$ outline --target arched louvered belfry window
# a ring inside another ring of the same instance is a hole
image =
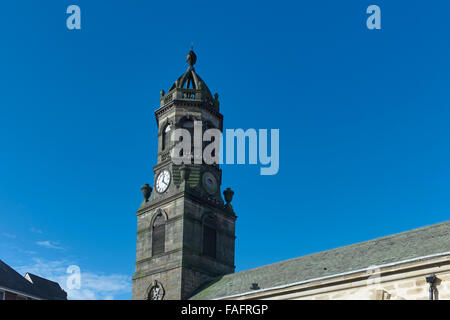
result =
[[[203,130],[203,137],[205,134],[205,132],[211,129],[216,129],[209,121],[204,125]],[[211,140],[209,141],[203,141],[203,150],[204,150],[206,146],[214,142],[215,142],[216,138],[215,136],[211,136]],[[215,148],[211,154],[212,157],[215,157],[216,155],[216,150]]]
[[[190,155],[193,155],[194,141],[194,122],[191,120],[184,120],[182,123],[182,128],[188,131],[190,135],[191,146]],[[180,155],[183,156],[183,154]]]
[[[203,254],[213,258],[216,258],[216,251],[217,233],[216,219],[212,216],[208,216],[204,219],[203,226]]]
[[[165,150],[169,148],[171,140],[171,127],[172,126],[168,125],[164,128],[163,132],[162,143],[162,150]]]
[[[152,255],[156,255],[162,253],[164,253],[165,249],[165,218],[162,213],[159,213],[154,220],[152,228]]]

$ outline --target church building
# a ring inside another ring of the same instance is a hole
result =
[[[201,121],[203,132],[212,128],[223,131],[223,116],[220,112],[218,94],[212,95],[206,84],[195,71],[196,55],[192,50],[187,54],[188,70],[170,87],[169,92],[161,91],[160,106],[155,112],[158,130],[158,145],[157,162],[153,169],[155,178],[153,188],[148,184],[141,187],[144,199],[137,213],[137,241],[135,271],[132,288],[132,298],[137,300],[226,299],[373,299],[381,300],[394,299],[450,299],[450,222],[440,224],[301,257],[246,271],[235,273],[235,229],[236,215],[231,204],[234,192],[228,187],[222,192],[222,172],[218,164],[208,164],[202,160],[187,164],[177,164],[173,157],[173,150],[176,144],[173,138],[174,130],[182,128],[193,134],[195,123]],[[189,152],[181,156],[195,159],[195,152]]]

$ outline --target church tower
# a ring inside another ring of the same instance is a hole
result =
[[[235,238],[235,224],[236,216],[230,203],[234,192],[229,188],[224,191],[225,204],[221,195],[221,182],[222,172],[218,164],[208,164],[201,159],[194,162],[194,152],[182,155],[192,159],[192,163],[180,164],[174,161],[173,152],[178,142],[174,138],[175,129],[183,128],[188,131],[201,148],[205,148],[205,142],[199,142],[193,135],[200,134],[200,138],[206,130],[213,128],[223,131],[223,117],[219,110],[218,94],[212,95],[205,83],[195,71],[196,55],[191,49],[186,58],[189,65],[187,72],[177,79],[168,92],[161,91],[160,106],[155,112],[158,129],[158,144],[157,163],[154,167],[154,190],[147,184],[141,188],[145,199],[137,212],[137,244],[135,270],[133,278],[132,298],[157,300],[164,299],[187,299],[202,285],[216,277],[234,272]]]

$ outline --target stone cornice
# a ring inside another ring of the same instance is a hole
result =
[[[172,100],[161,107],[155,111],[155,115],[157,120],[158,120],[160,116],[164,114],[170,110],[174,107],[180,106],[181,107],[197,107],[208,112],[217,117],[221,120],[223,120],[223,115],[218,111],[208,106],[208,105],[201,101],[195,101],[188,100],[190,101],[182,100]]]
[[[197,201],[203,204],[206,204],[211,207],[215,210],[221,211],[224,215],[234,219],[238,218],[234,213],[230,214],[230,212],[225,210],[225,208],[221,208],[211,201],[209,201],[190,192],[185,190],[186,191],[181,191],[159,201],[148,205],[140,209],[135,213],[139,216],[147,212],[154,210],[163,206],[175,200],[185,197],[195,201]]]
[[[145,258],[138,260],[136,260],[135,265],[150,261],[163,256],[171,254],[182,251],[184,249],[180,247],[181,248],[178,248],[155,255],[151,257]]]

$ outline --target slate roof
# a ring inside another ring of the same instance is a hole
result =
[[[19,292],[25,295],[35,297],[39,297],[38,293],[30,282],[17,272],[8,265],[1,260],[0,261],[0,287],[1,287]]]
[[[38,293],[41,298],[48,300],[67,300],[67,293],[62,289],[58,283],[38,276],[27,272],[27,275],[32,282],[35,289]]]
[[[343,273],[365,269],[369,267],[402,261],[450,251],[450,221],[393,235],[317,253],[249,270],[223,276],[214,280],[199,290],[191,299],[213,299],[250,292],[252,283],[257,283],[260,289],[264,289]]]
[[[29,273],[26,273],[31,281],[21,275],[8,265],[1,260],[0,261],[0,287],[14,291],[33,298],[52,300],[63,300],[67,299],[67,293],[60,287],[58,283],[37,276]]]

